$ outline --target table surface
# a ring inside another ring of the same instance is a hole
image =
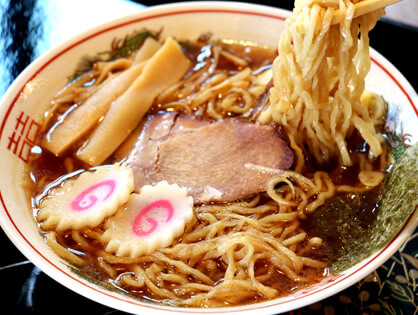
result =
[[[24,1],[0,0],[0,96],[4,95],[8,87],[21,71],[37,57],[50,48],[78,33],[101,22],[129,14],[146,6],[165,3],[156,1],[142,1],[138,3],[126,0],[32,0]],[[359,283],[323,301],[290,313],[300,314],[418,314],[418,228],[399,252],[398,252],[382,266]],[[0,230],[0,243],[3,250],[0,259],[0,278],[6,286],[1,298],[1,314],[122,314],[121,312],[91,301],[66,288],[47,276],[24,257],[9,240],[2,230]],[[418,42],[418,29],[413,26],[385,19],[377,24],[371,35],[371,46],[381,53],[400,70],[416,90],[418,90],[418,66],[416,50],[411,46]],[[292,9],[294,1],[282,0],[278,6],[287,9]]]

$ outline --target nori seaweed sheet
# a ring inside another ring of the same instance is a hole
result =
[[[350,244],[350,250],[345,254],[341,256],[331,265],[330,269],[332,273],[338,273],[353,266],[357,263],[368,257],[385,246],[396,236],[417,207],[418,203],[418,142],[405,151],[400,160],[394,165],[392,170],[386,179],[379,213],[374,223],[369,229],[370,233],[366,235],[359,235],[355,243]]]

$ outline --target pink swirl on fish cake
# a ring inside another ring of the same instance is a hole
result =
[[[142,237],[143,236],[147,236],[153,233],[157,228],[159,224],[157,220],[151,217],[146,217],[145,221],[149,223],[152,226],[147,230],[142,230],[142,225],[145,217],[150,211],[154,209],[159,208],[159,213],[161,213],[161,210],[165,210],[167,212],[167,216],[164,222],[169,222],[174,214],[174,208],[171,203],[171,202],[167,200],[162,199],[151,203],[145,207],[139,212],[134,221],[132,228],[133,233],[138,236]]]
[[[79,194],[71,203],[71,208],[76,211],[80,211],[87,210],[91,208],[99,201],[104,201],[110,197],[114,191],[116,186],[115,180],[105,180],[89,187]],[[103,192],[103,187],[107,187],[107,191]]]

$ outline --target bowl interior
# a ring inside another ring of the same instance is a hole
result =
[[[336,293],[366,276],[392,255],[413,230],[418,218],[417,211],[411,216],[394,239],[382,249],[349,269],[328,277],[318,283],[284,298],[253,305],[242,306],[225,309],[179,309],[136,300],[109,288],[86,277],[53,253],[43,240],[34,221],[30,203],[22,184],[27,172],[27,159],[39,134],[44,112],[50,100],[68,81],[68,77],[72,75],[80,61],[87,55],[94,56],[99,53],[111,50],[111,43],[144,28],[161,32],[161,38],[173,37],[180,39],[195,39],[208,32],[212,34],[214,39],[224,39],[249,43],[252,42],[272,47],[276,46],[279,35],[284,28],[284,21],[290,12],[278,9],[255,5],[235,3],[187,3],[150,8],[131,16],[114,21],[88,31],[78,36],[43,55],[22,73],[10,88],[2,100],[0,110],[0,173],[3,175],[0,180],[0,222],[6,233],[20,251],[45,272],[64,285],[77,292],[100,303],[132,313],[147,311],[148,314],[169,311],[173,312],[200,313],[253,312],[257,310],[259,314],[276,313],[304,306]],[[372,68],[367,80],[367,88],[383,95],[390,107],[391,131],[393,135],[405,140],[401,145],[405,147],[416,142],[418,135],[415,126],[418,122],[417,113],[418,96],[409,83],[389,62],[376,51],[372,51]]]

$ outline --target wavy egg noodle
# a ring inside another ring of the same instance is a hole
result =
[[[348,166],[353,163],[347,148],[346,140],[356,128],[370,147],[370,153],[374,158],[382,154],[382,140],[379,136],[368,108],[361,104],[360,98],[364,90],[365,77],[370,69],[369,42],[368,34],[384,11],[380,10],[353,19],[354,3],[347,0],[338,2],[339,6],[335,7],[336,1],[295,1],[295,8],[291,17],[286,20],[286,27],[280,38],[278,48],[279,54],[274,62],[273,69],[274,87],[270,89],[270,106],[258,117],[261,123],[277,122],[283,125],[291,141],[291,146],[297,154],[296,172],[302,172],[306,151],[309,151],[319,163],[325,163],[337,157],[341,164]],[[345,13],[344,23],[331,25],[333,14],[336,8]]]
[[[98,226],[62,231],[43,231],[47,243],[57,254],[93,278],[140,299],[145,299],[170,305],[192,307],[219,307],[259,302],[283,296],[320,280],[328,273],[333,257],[327,256],[327,240],[309,230],[306,223],[335,197],[359,194],[381,187],[391,160],[381,132],[384,124],[387,106],[381,97],[365,90],[364,80],[370,68],[369,43],[368,34],[382,14],[383,9],[354,19],[354,0],[296,0],[294,12],[286,21],[286,26],[279,39],[278,56],[269,48],[259,56],[244,46],[239,48],[220,42],[201,43],[189,47],[187,43],[181,43],[181,49],[191,61],[191,71],[157,95],[142,121],[130,135],[137,146],[149,117],[162,113],[171,119],[153,127],[158,131],[149,134],[151,145],[156,147],[171,136],[181,115],[193,117],[189,122],[211,124],[232,118],[259,127],[268,124],[272,126],[275,135],[279,134],[292,156],[287,170],[246,162],[245,168],[257,174],[267,174],[267,179],[258,191],[227,202],[194,203],[192,220],[185,225],[183,234],[174,236],[170,245],[134,257],[107,251],[103,237],[109,218],[105,218]],[[107,109],[116,98],[115,87],[121,95],[146,66],[148,51],[124,58],[97,62],[90,70],[69,83],[52,101],[45,116],[42,132],[46,135],[58,125],[65,123],[72,112],[92,103],[95,114],[90,130],[100,126]],[[35,218],[39,213],[39,204],[54,186],[61,187],[69,177],[77,177],[82,171],[91,169],[91,165],[78,159],[76,153],[88,135],[88,131],[61,149],[62,139],[56,139],[60,149],[58,154],[45,150],[39,154],[32,154],[29,163],[33,176],[25,178],[25,184],[31,191]],[[333,14],[338,8],[345,16],[341,24],[332,25]],[[101,164],[109,164],[125,160],[113,154]],[[162,46],[156,41],[148,44],[152,52]],[[194,128],[186,126],[183,135],[194,132]],[[170,130],[159,138],[158,129]],[[96,106],[102,106],[103,114],[97,114]],[[133,144],[128,142],[128,157]],[[143,174],[157,168],[157,163]],[[146,153],[149,148],[144,145],[141,149]],[[105,98],[110,104],[102,105]],[[270,81],[260,78],[266,75]]]

